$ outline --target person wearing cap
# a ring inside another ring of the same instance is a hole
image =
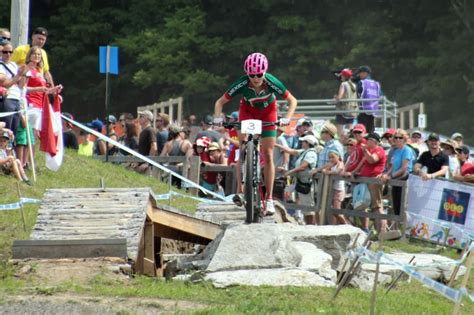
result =
[[[325,143],[324,149],[319,153],[317,165],[317,170],[321,170],[325,165],[329,163],[329,151],[333,150],[337,150],[340,154],[338,155],[343,156],[343,149],[342,145],[335,137],[337,133],[337,127],[331,123],[326,123],[323,127],[320,132],[320,139],[324,141]]]
[[[360,113],[357,118],[357,122],[364,124],[368,133],[372,133],[375,129],[374,122],[374,113],[370,112],[372,110],[379,110],[379,104],[378,100],[372,101],[363,101],[363,99],[378,99],[382,96],[381,90],[380,83],[376,81],[371,78],[371,70],[369,66],[361,66],[358,71],[360,81],[357,84],[357,92],[358,98],[362,100],[359,106],[360,109],[369,112]]]
[[[361,170],[360,168],[359,176],[373,178],[380,177],[384,172],[386,161],[386,154],[384,149],[380,145],[380,136],[376,133],[370,133],[366,136],[367,142],[362,151],[363,153],[363,164]],[[371,210],[380,214],[383,214],[383,185],[370,183],[367,186],[371,196]],[[386,231],[387,224],[386,220],[376,220],[376,227],[378,232],[381,233]],[[363,230],[368,231],[368,218],[361,218],[362,228]]]
[[[96,155],[105,155],[107,146],[105,141],[99,137],[96,137],[93,147],[93,154]],[[86,124],[86,126],[95,131],[102,134],[103,126],[104,126],[101,120],[97,119],[94,119],[94,120]]]
[[[337,101],[336,106],[336,110],[352,111],[358,109],[358,105],[357,101],[351,101],[349,102],[345,100],[351,99],[353,100],[357,99],[357,94],[356,85],[351,81],[352,73],[352,69],[343,69],[340,74],[341,83],[339,87],[338,94],[334,96],[335,100]],[[355,113],[350,112],[346,113],[336,114],[336,125],[338,133],[340,139],[344,134],[344,127],[348,129],[348,130],[352,129],[354,118],[358,115]]]
[[[461,133],[457,132],[453,133],[455,134],[452,134],[451,139],[457,142],[458,146],[463,146],[464,144],[463,139],[463,135]]]
[[[346,166],[346,172],[353,173],[353,172],[357,173],[360,169],[362,167],[363,153],[362,151],[367,141],[365,137],[366,135],[366,127],[362,124],[356,124],[351,131],[351,135],[354,139],[356,141],[354,146],[351,151],[351,153],[347,160],[348,164]]]
[[[106,135],[113,140],[116,141],[118,140],[117,137],[115,129],[117,121],[117,118],[113,115],[111,114],[106,117],[106,128],[107,132]],[[109,142],[107,146],[108,150],[108,154],[111,155],[117,154],[119,151],[117,147],[110,143]]]
[[[198,132],[195,139],[198,139],[202,137],[206,137],[210,138],[213,142],[218,142],[222,149],[224,139],[223,134],[220,133],[214,130],[213,129],[214,122],[214,118],[211,114],[206,114],[203,118],[201,122],[201,126],[202,130]]]
[[[184,128],[176,124],[171,124],[169,127],[169,135],[168,140],[165,144],[161,153],[160,156],[191,156],[193,152],[193,147],[190,141],[185,138],[182,132]]]
[[[48,60],[48,56],[46,52],[43,48],[46,42],[48,35],[48,31],[42,27],[38,27],[33,31],[31,39],[31,44],[23,45],[16,47],[13,53],[12,57],[12,61],[16,62],[18,65],[22,65],[26,63],[26,57],[31,47],[36,46],[41,49],[42,59],[42,64],[41,71],[46,79],[50,86],[55,86],[52,75],[50,69]]]
[[[20,161],[13,156],[12,148],[7,145],[11,144],[11,140],[9,132],[5,131],[0,134],[0,171],[7,175],[13,173],[17,179],[21,181],[30,186],[33,185],[32,184],[26,175],[22,165]]]
[[[470,155],[470,151],[468,147],[464,145],[459,147],[456,150],[461,166],[461,173],[453,176],[453,179],[457,181],[465,182],[474,183],[474,163],[472,163],[469,159]]]
[[[417,152],[418,150],[418,155],[428,150],[428,148],[426,144],[423,140],[423,136],[422,132],[418,130],[414,130],[411,134],[409,143]]]
[[[90,133],[86,131],[81,129],[79,133],[80,142],[78,146],[78,155],[84,156],[91,157],[93,156],[94,148],[94,142],[90,141]]]
[[[237,128],[235,126],[230,129],[224,133],[224,140],[228,142],[229,146],[227,152],[227,157],[228,165],[235,165],[238,161],[238,155],[237,153],[239,149],[239,140]],[[227,116],[228,120],[228,122],[233,123],[238,122],[239,115],[240,114],[236,111],[231,113],[231,114]]]
[[[457,142],[451,139],[446,139],[445,141],[441,142],[440,146],[442,147],[443,153],[447,155],[449,159],[448,171],[446,172],[445,177],[447,179],[453,179],[453,177],[461,174],[461,166],[456,151],[457,148],[458,150],[458,146]]]
[[[299,139],[303,148],[299,150],[284,147],[279,145],[275,145],[279,148],[290,154],[294,155],[298,157],[295,164],[295,167],[283,173],[283,177],[294,176],[296,179],[297,183],[295,188],[298,194],[297,204],[312,206],[314,205],[314,187],[311,172],[316,166],[318,158],[315,148],[318,144],[318,141],[316,137],[312,135],[305,135]],[[303,211],[306,224],[317,224],[317,216],[315,212],[310,212],[306,210]],[[303,191],[297,187],[302,187],[306,186],[308,191]]]
[[[414,167],[414,173],[420,176],[424,180],[435,179],[433,178],[445,176],[448,170],[449,164],[449,159],[447,155],[443,153],[440,147],[440,139],[437,133],[431,133],[428,137],[426,141],[428,145],[429,150],[421,154],[418,159]]]

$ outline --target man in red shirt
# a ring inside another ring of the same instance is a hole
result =
[[[362,177],[369,177],[374,178],[380,176],[384,170],[386,162],[386,154],[384,149],[380,145],[380,136],[375,133],[371,133],[366,137],[367,141],[366,145],[362,145],[363,157],[363,164],[359,174]],[[368,184],[368,188],[371,196],[371,207],[372,211],[382,214],[383,212],[383,204],[382,199],[383,185],[379,184]],[[386,220],[377,220],[376,223],[378,233],[385,232],[387,223]],[[368,219],[362,219],[362,229],[368,229]]]

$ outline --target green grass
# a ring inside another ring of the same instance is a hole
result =
[[[350,288],[344,289],[336,300],[331,299],[334,289],[328,288],[267,287],[246,287],[242,286],[223,289],[214,289],[210,283],[204,282],[195,284],[187,281],[167,281],[140,276],[127,280],[110,279],[102,275],[97,276],[87,284],[78,284],[71,280],[53,287],[46,287],[33,277],[21,278],[14,277],[17,268],[8,262],[11,256],[11,245],[14,239],[27,239],[35,223],[38,205],[25,205],[26,231],[23,230],[22,220],[19,210],[0,211],[0,305],[8,301],[8,296],[17,294],[52,295],[64,292],[99,297],[132,297],[163,298],[194,301],[209,306],[203,310],[195,310],[194,314],[233,314],[237,313],[268,314],[368,314],[370,305],[370,293]],[[167,193],[167,186],[154,179],[128,171],[118,166],[78,156],[73,152],[67,150],[63,167],[57,173],[45,170],[43,154],[37,153],[38,173],[38,180],[32,188],[21,183],[21,192],[24,197],[41,198],[47,188],[99,187],[100,177],[104,178],[107,187],[151,187],[156,194]],[[382,299],[383,289],[378,290],[377,314],[450,314],[454,304],[414,280],[409,283],[404,282]],[[406,252],[434,252],[454,258],[460,257],[456,251],[420,242],[396,242],[384,242],[384,251],[402,250]],[[0,204],[18,201],[16,181],[12,177],[0,176]],[[172,206],[192,212],[197,202],[186,198],[173,198]],[[474,303],[464,299],[463,314],[474,314]],[[474,279],[468,282],[468,290],[474,293]],[[159,312],[160,304],[148,305]]]

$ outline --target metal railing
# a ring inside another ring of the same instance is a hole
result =
[[[334,99],[302,99],[298,100],[298,104],[295,113],[299,113],[316,120],[328,120],[335,119],[337,114],[360,114],[358,113],[374,114],[376,118],[375,121],[375,125],[384,129],[390,128],[397,128],[398,107],[397,103],[389,100],[384,96],[377,99],[344,99],[337,101]],[[344,103],[355,102],[359,103],[373,101],[379,101],[379,108],[374,110],[365,110],[361,109],[355,110],[344,110],[336,109],[338,103]],[[287,112],[287,103],[285,100],[276,102],[280,105],[280,112]]]

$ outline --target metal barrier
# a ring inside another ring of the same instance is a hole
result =
[[[182,120],[183,110],[183,97],[176,98],[171,98],[167,101],[163,101],[159,103],[155,103],[150,105],[141,106],[137,107],[137,111],[141,111],[148,110],[152,111],[155,118],[158,113],[164,112],[168,114],[170,118],[170,122],[175,122],[180,124]],[[152,122],[153,127],[155,127],[155,121]],[[174,116],[176,111],[176,117]]]
[[[354,114],[365,113],[369,114],[373,113],[376,117],[375,122],[376,126],[383,128],[384,130],[390,127],[393,128],[397,128],[397,114],[398,107],[397,103],[389,100],[384,96],[377,99],[344,99],[337,101],[334,99],[304,99],[298,100],[298,104],[295,113],[300,113],[311,118],[325,120],[335,119],[336,114]],[[375,110],[342,110],[336,109],[336,103],[354,102],[361,103],[369,101],[379,101],[379,109]],[[280,112],[285,112],[288,108],[285,101],[276,101],[280,106]]]

